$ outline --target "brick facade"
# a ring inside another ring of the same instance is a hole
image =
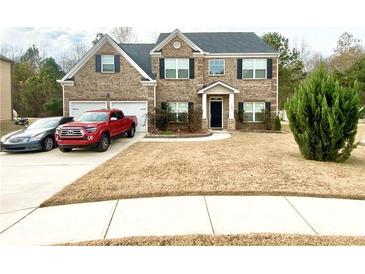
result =
[[[161,49],[160,56],[152,55],[151,58],[152,73],[156,76],[156,104],[157,108],[161,108],[161,102],[194,102],[194,109],[202,109],[202,95],[197,92],[215,82],[220,81],[240,91],[239,93],[234,94],[234,110],[237,111],[238,107],[238,102],[256,101],[271,102],[271,111],[274,115],[276,110],[277,82],[277,58],[272,58],[273,62],[272,67],[272,79],[256,80],[247,80],[237,79],[237,57],[225,57],[225,74],[222,76],[208,76],[208,69],[209,59],[200,55],[194,55],[193,49],[179,37],[177,36],[172,39]],[[64,86],[64,111],[67,116],[69,112],[69,101],[91,101],[106,100],[108,93],[111,101],[148,101],[149,118],[151,119],[154,111],[154,87],[141,84],[141,74],[125,59],[121,55],[120,60],[121,68],[119,73],[100,73],[95,72],[95,55],[111,54],[119,54],[112,45],[106,42],[93,57],[92,57],[77,71],[74,77],[74,86]],[[195,64],[195,74],[194,79],[159,79],[159,58],[194,58]],[[229,97],[227,93],[220,95],[215,95],[223,98],[223,128],[231,130],[235,129],[235,121],[228,119],[229,111]],[[207,106],[207,121],[202,121],[202,128],[207,128],[209,125],[209,106]],[[172,44],[176,41],[180,41],[181,45],[180,49],[175,49]],[[209,105],[210,94],[207,97],[207,104]],[[153,126],[151,121],[149,131]],[[256,124],[255,127],[260,126]]]
[[[154,108],[153,103],[153,86],[144,86],[141,82],[141,74],[124,58],[120,55],[120,73],[101,73],[95,71],[95,55],[116,55],[120,54],[109,43],[105,43],[77,72],[74,77],[74,86],[64,86],[64,114],[69,116],[69,101],[106,101],[108,93],[110,97],[110,101],[148,101],[149,118],[153,113]],[[150,122],[149,124],[150,128],[152,126]]]
[[[263,80],[252,79],[248,80],[244,79],[237,79],[237,57],[228,57],[224,58],[225,62],[225,74],[222,76],[209,76],[208,70],[209,62],[209,58],[205,58],[201,56],[194,56],[192,48],[177,36],[162,48],[160,57],[152,56],[152,71],[156,74],[157,86],[157,107],[161,106],[161,102],[185,102],[187,101],[194,102],[194,108],[197,107],[201,108],[202,100],[202,95],[198,95],[197,92],[204,87],[208,86],[213,83],[219,81],[223,82],[239,90],[241,92],[234,95],[234,110],[237,111],[238,107],[238,102],[258,101],[267,102],[271,102],[271,109],[272,117],[274,117],[276,112],[277,98],[277,58],[273,58],[272,71],[272,79],[261,79]],[[185,80],[179,79],[159,79],[159,58],[195,58],[195,75],[194,79],[189,79]],[[229,110],[228,95],[221,95],[223,98],[223,128],[233,130],[236,124],[228,119]],[[208,121],[203,121],[202,127],[205,128],[209,126],[209,106],[207,106],[208,114]],[[172,46],[175,41],[179,41],[181,45],[180,49],[176,49]],[[257,124],[253,125],[247,124],[246,126],[260,128],[262,124],[260,125]],[[207,102],[209,104],[209,95]]]

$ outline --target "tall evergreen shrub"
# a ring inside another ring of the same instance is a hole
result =
[[[291,130],[298,145],[302,155],[307,159],[323,161],[336,161],[340,162],[344,161],[350,157],[351,152],[356,146],[354,142],[357,131],[357,126],[360,115],[360,111],[359,90],[356,83],[351,87],[343,87],[336,81],[333,74],[329,72],[322,66],[309,75],[306,79],[301,82],[295,91],[293,96],[289,98],[285,104],[285,108],[289,119]]]

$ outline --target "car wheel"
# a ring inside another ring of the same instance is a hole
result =
[[[42,147],[43,151],[49,151],[53,149],[54,145],[54,143],[53,138],[48,136],[49,137],[47,137],[44,139]]]
[[[59,146],[59,150],[62,152],[66,153],[67,152],[71,152],[72,150],[72,148],[66,148]]]
[[[100,152],[104,152],[108,149],[110,142],[108,134],[106,134],[104,133],[101,137],[98,144],[98,151]]]
[[[129,130],[127,133],[128,137],[129,138],[133,138],[135,134],[135,126],[133,125]]]

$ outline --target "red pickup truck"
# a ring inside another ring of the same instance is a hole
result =
[[[111,138],[127,133],[129,138],[133,138],[135,133],[135,129],[137,125],[137,120],[135,116],[125,116],[122,111],[114,109],[112,110],[97,110],[85,112],[74,122],[64,124],[56,129],[55,137],[59,148],[62,152],[70,152],[73,148],[96,147],[98,151],[103,152],[107,150],[110,144]]]

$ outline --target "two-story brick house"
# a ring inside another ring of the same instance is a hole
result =
[[[202,128],[222,128],[232,130],[236,129],[235,112],[244,110],[245,120],[253,125],[259,125],[263,123],[265,113],[277,114],[278,88],[278,52],[253,33],[232,32],[202,33],[183,33],[176,30],[171,33],[161,33],[155,44],[118,44],[106,34],[59,82],[63,87],[65,115],[77,116],[87,109],[104,108],[120,108],[128,115],[136,115],[139,123],[137,131],[146,131],[153,128],[151,118],[156,108],[168,107],[171,112],[176,114],[176,123],[183,122],[180,118],[189,111],[200,110],[202,114]]]

